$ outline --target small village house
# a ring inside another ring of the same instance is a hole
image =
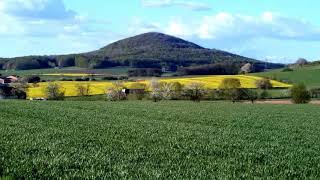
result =
[[[7,84],[11,83],[14,83],[18,81],[18,77],[14,76],[9,76],[4,79],[5,82],[3,83],[9,83]]]

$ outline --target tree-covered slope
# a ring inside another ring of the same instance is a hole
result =
[[[118,41],[100,49],[100,50],[86,54],[89,56],[101,56],[108,57],[114,60],[132,60],[130,61],[139,60],[162,61],[169,62],[167,61],[176,62],[189,62],[202,64],[228,60],[233,61],[245,61],[256,62],[256,60],[240,56],[219,50],[215,50],[207,49],[195,44],[176,37],[171,36],[159,33],[152,32],[143,34],[133,37]]]

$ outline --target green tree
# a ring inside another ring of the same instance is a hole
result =
[[[272,89],[272,87],[273,87],[271,82],[270,79],[266,78],[262,78],[262,79],[256,81],[256,87],[259,89],[265,90]]]
[[[311,98],[310,92],[308,91],[306,87],[303,83],[300,83],[295,85],[290,89],[293,103],[298,104],[305,104],[310,102]]]
[[[82,56],[76,56],[75,61],[75,65],[78,67],[84,68],[88,68],[89,66],[89,61],[86,57]]]
[[[64,100],[65,94],[65,92],[63,88],[58,84],[53,82],[54,83],[49,83],[45,90],[45,92],[47,96],[48,100]]]
[[[241,89],[241,83],[239,79],[235,78],[225,78],[221,83],[219,87],[219,88],[223,90],[225,98],[231,100],[234,104],[235,102],[235,101],[239,99],[241,94],[240,87]]]

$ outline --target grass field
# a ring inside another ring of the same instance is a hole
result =
[[[267,77],[278,80],[286,81],[294,83],[298,83],[302,82],[306,84],[308,87],[312,88],[316,87],[320,87],[320,65],[315,65],[317,66],[308,66],[300,68],[295,69],[294,71],[286,72],[282,72],[282,70],[275,70],[267,72],[253,74],[254,76]]]
[[[117,67],[105,69],[98,69],[90,70],[82,68],[74,67],[68,67],[66,68],[56,69],[52,68],[46,69],[23,70],[17,70],[19,71],[12,70],[8,70],[8,71],[4,70],[0,70],[0,74],[7,75],[29,76],[34,75],[40,76],[43,79],[51,79],[68,78],[81,77],[86,76],[89,74],[96,74],[102,76],[127,76],[127,71],[131,68],[125,67]]]
[[[260,105],[205,102],[197,103],[178,101],[164,102],[158,103],[144,102],[51,102],[1,101],[0,106],[0,176],[10,176],[19,179],[107,179],[157,179],[252,179],[256,178],[271,179],[319,179],[320,145],[319,139],[320,135],[319,106],[309,105]]]
[[[261,78],[250,76],[237,75],[235,76],[206,76],[196,77],[174,78],[167,78],[159,79],[163,82],[179,82],[184,85],[189,84],[193,82],[199,82],[204,84],[207,88],[214,89],[218,88],[223,79],[231,77],[240,79],[243,88],[256,88],[255,82]],[[82,82],[68,81],[64,82],[58,82],[62,87],[65,91],[65,96],[77,96],[77,88],[76,88],[78,84],[84,84],[82,85],[90,84],[90,95],[94,95],[105,94],[107,88],[112,86],[112,82],[97,82],[93,81],[89,82]],[[45,89],[49,83],[41,83],[36,87],[30,87],[27,93],[29,98],[46,97],[45,93]],[[291,87],[287,84],[282,83],[275,81],[271,81],[274,87],[282,88],[286,88]],[[139,82],[149,85],[149,81],[143,80]],[[132,82],[128,82],[124,84],[129,87],[132,85]]]

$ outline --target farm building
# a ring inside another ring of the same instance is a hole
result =
[[[14,83],[18,81],[18,77],[14,76],[9,76],[4,78],[4,83],[9,84],[10,83]]]
[[[132,94],[144,94],[145,93],[145,89],[133,89],[125,88],[127,89],[124,89],[121,91],[127,95]]]

